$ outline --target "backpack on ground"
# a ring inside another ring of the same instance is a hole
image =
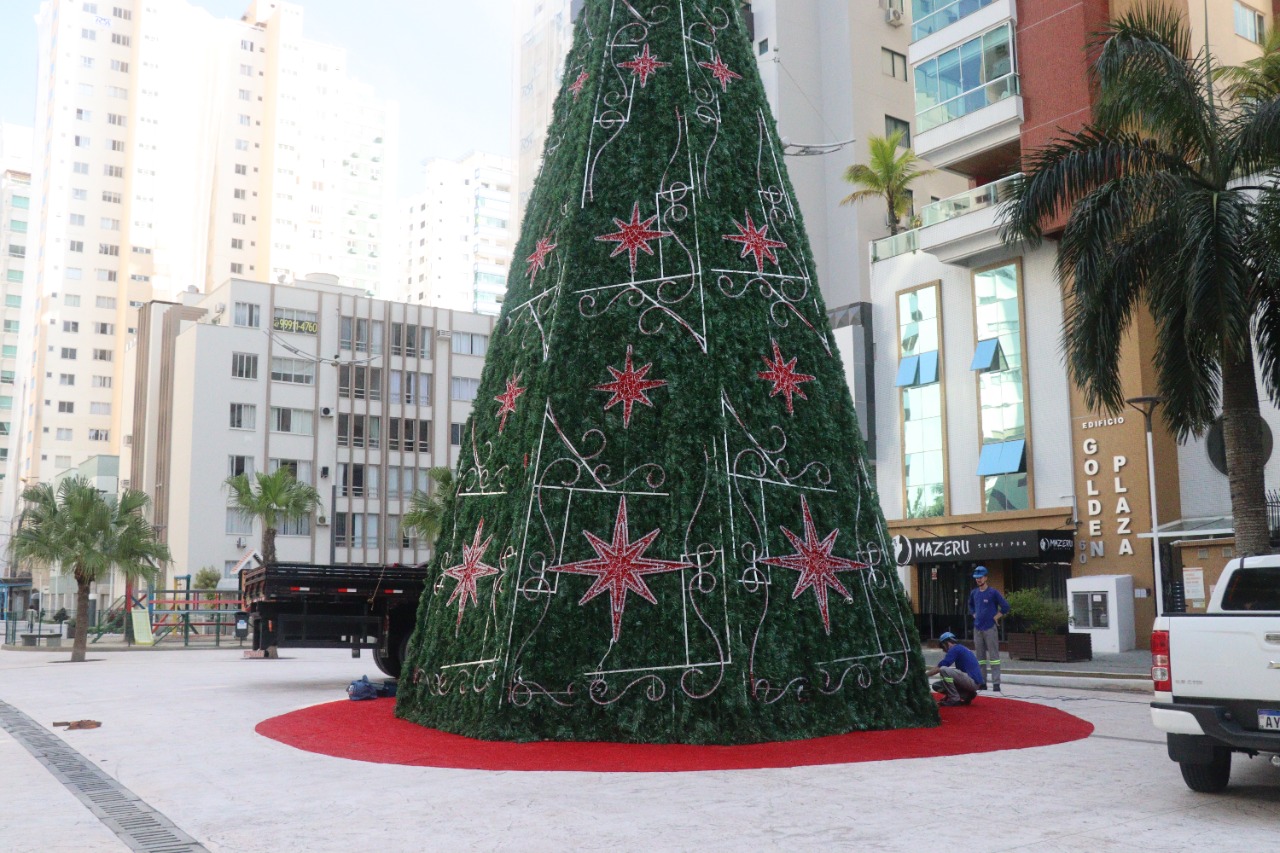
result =
[[[378,698],[378,688],[370,682],[366,676],[362,676],[360,680],[354,681],[348,686],[347,691],[348,695],[351,700],[366,700]]]

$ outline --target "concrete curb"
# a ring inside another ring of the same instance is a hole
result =
[[[1091,673],[1074,675],[1068,674],[1028,674],[1011,672],[1002,674],[1002,683],[1023,685],[1152,694],[1152,683],[1149,677],[1141,677],[1128,675]]]

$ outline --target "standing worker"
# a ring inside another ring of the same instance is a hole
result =
[[[984,689],[989,684],[993,692],[1001,692],[1000,680],[1001,666],[998,632],[998,621],[1010,612],[1010,606],[1000,592],[988,584],[988,569],[980,564],[972,574],[977,586],[970,594],[968,608],[974,620],[974,637],[976,654],[981,668],[984,681],[978,685],[978,689]]]

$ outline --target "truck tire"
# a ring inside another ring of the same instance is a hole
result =
[[[403,663],[407,656],[407,648],[410,634],[409,630],[391,636],[388,644],[389,648],[388,654],[382,655],[375,650],[375,663],[382,672],[389,677],[399,679]]]
[[[1181,762],[1179,764],[1184,781],[1189,788],[1195,792],[1213,794],[1223,792],[1228,786],[1231,767],[1231,751],[1217,747],[1212,761],[1208,764]]]

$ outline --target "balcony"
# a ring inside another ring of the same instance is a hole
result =
[[[949,3],[913,1],[912,41],[918,41],[975,13],[997,0],[955,0]]]
[[[968,266],[990,252],[1000,250],[1003,246],[999,233],[999,205],[1008,198],[1013,183],[1021,174],[1015,174],[926,206],[921,213],[922,226],[919,230],[919,247],[944,262]]]
[[[1020,139],[1020,130],[1024,114],[1018,74],[1010,73],[920,112],[916,117],[915,152],[938,168],[947,168],[965,173],[965,162],[997,150],[1018,146]]]
[[[921,227],[872,243],[872,261],[876,262],[919,250],[930,253],[942,262],[969,266],[991,252],[1000,250],[1003,246],[999,233],[999,204],[1007,199],[1009,191],[1018,173],[926,206],[921,213]]]

